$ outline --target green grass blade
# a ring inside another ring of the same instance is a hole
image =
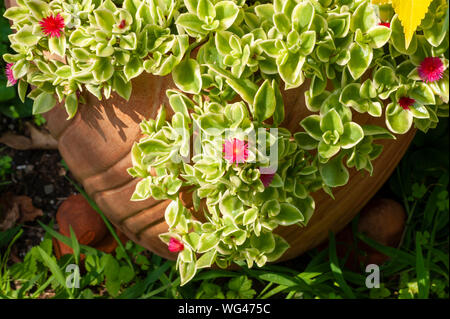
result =
[[[415,266],[415,256],[399,249],[391,247],[385,246],[377,242],[363,234],[359,233],[355,235],[361,240],[378,251],[390,257],[393,261],[402,263],[408,265]]]
[[[289,292],[285,299],[292,299],[294,296],[296,292],[296,291],[293,290]]]
[[[431,248],[430,247],[429,252],[434,258],[432,259],[437,262],[442,262],[448,273],[449,269],[449,255],[439,249]]]
[[[316,264],[312,265],[308,264],[308,265],[302,274],[307,273],[324,273],[328,271],[329,271],[329,260],[326,261],[320,264]],[[327,248],[327,250],[327,257],[329,253]]]
[[[258,295],[256,298],[256,299],[260,299],[262,295],[264,295],[268,289],[270,289],[272,287],[273,283],[271,282],[269,282]]]
[[[287,267],[286,266],[276,265],[265,265],[264,268],[264,270],[266,270],[281,273],[289,274],[293,275],[297,275],[298,273],[299,272],[295,270]]]
[[[222,270],[209,270],[207,271],[203,270],[192,279],[192,281],[207,280],[209,280],[217,278],[225,278],[225,277],[229,278],[236,277],[240,275],[239,273],[230,271]]]
[[[365,284],[366,276],[352,271],[347,270],[343,270],[343,275],[349,283],[360,286],[365,286]]]
[[[162,274],[170,268],[174,263],[170,261],[166,261],[163,265],[157,268],[150,273],[148,275],[145,280],[141,281],[130,287],[125,290],[118,298],[123,299],[137,298],[145,292],[150,285],[160,278]]]
[[[152,291],[149,293],[139,298],[142,299],[149,299],[158,294],[164,291],[169,288],[176,286],[179,286],[180,282],[180,278],[177,278],[172,282],[157,289]]]
[[[1,249],[4,245],[5,246],[10,243],[12,239],[17,233],[22,228],[19,226],[17,226],[4,231],[1,231],[0,234],[0,247]]]
[[[339,265],[337,256],[336,251],[336,246],[334,234],[330,231],[329,245],[329,249],[330,267],[336,281],[337,282],[347,298],[349,298],[354,299],[355,297],[351,289],[347,284],[345,280],[341,269]]]
[[[418,295],[420,299],[424,299],[428,298],[430,285],[429,284],[429,271],[425,268],[425,264],[422,252],[422,244],[421,246],[422,235],[419,231],[416,234],[416,269],[418,289],[419,290]]]
[[[266,294],[261,297],[261,299],[267,299],[277,294],[282,292],[287,289],[288,289],[288,287],[281,285],[280,285],[276,287],[267,292]]]
[[[71,226],[69,224],[69,228],[71,237],[71,241],[73,252],[74,258],[75,256],[75,261],[77,265],[79,264],[80,256],[80,245],[73,230]]]
[[[48,233],[53,237],[65,244],[73,249],[72,244],[71,238],[65,236],[56,231],[39,221],[37,221],[44,229],[47,233]],[[98,250],[95,249],[95,248],[80,244],[79,247],[80,247],[80,251],[87,254],[97,254]]]
[[[23,231],[21,228],[14,236],[12,240],[10,241],[3,257],[0,255],[0,276],[3,272],[6,273],[7,262],[13,245],[20,237],[23,233]]]
[[[391,262],[399,263],[403,263],[405,266],[409,266],[416,267],[416,256],[402,250],[395,248],[382,245],[370,238],[363,234],[359,233],[355,235],[363,241],[380,252],[388,256],[392,259]],[[430,270],[435,271],[442,274],[442,269],[434,263],[430,263],[429,268]],[[443,273],[443,275],[448,281],[448,274]]]
[[[55,278],[54,275],[51,275],[44,284],[37,289],[32,295],[31,298],[34,299],[35,299],[40,296],[40,295],[52,282]]]
[[[79,185],[66,176],[66,177],[69,181],[82,195],[88,202],[93,209],[98,213],[99,213],[106,226],[118,244],[119,247],[122,251],[124,255],[129,266],[134,270],[134,267],[132,262],[116,232],[109,221],[101,210],[97,205],[87,194]]]
[[[23,284],[18,293],[18,299],[22,299],[24,298],[24,294],[33,287],[34,284],[42,277],[43,273],[39,273],[30,280]]]
[[[66,287],[66,281],[64,276],[61,270],[58,265],[43,249],[38,246],[37,247],[37,248],[43,260],[45,265],[49,268],[51,272],[58,282],[62,287]]]
[[[313,279],[323,274],[322,272],[303,272],[298,275],[298,278],[300,278],[306,282],[307,283],[311,282]]]
[[[292,280],[290,276],[284,274],[270,273],[261,273],[257,275],[257,278],[262,280],[271,282],[276,284],[281,285],[288,287],[291,287],[296,286],[299,284],[297,280]]]
[[[278,285],[282,285],[288,287],[298,286],[300,284],[300,280],[298,278],[283,274],[261,270],[245,269],[244,267],[244,271],[248,273],[250,276],[260,280],[271,282]]]

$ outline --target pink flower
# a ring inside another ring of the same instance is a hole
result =
[[[444,66],[442,60],[438,57],[426,57],[421,63],[419,67],[418,68],[418,73],[422,80],[426,82],[433,82],[438,80],[441,79],[444,71]]]
[[[271,173],[267,174],[260,174],[260,179],[263,184],[265,188],[269,187],[274,177],[275,173]]]
[[[224,158],[230,162],[231,163],[244,163],[248,158],[248,144],[244,141],[235,138],[231,141],[225,141],[224,145],[223,146]]]
[[[388,22],[380,22],[379,24],[380,26],[384,26],[388,28],[390,28],[390,23]]]
[[[122,20],[118,26],[119,29],[124,29],[126,26],[126,21],[124,20]]]
[[[169,242],[169,246],[168,247],[169,251],[174,252],[179,252],[183,250],[184,248],[184,244],[180,241],[172,237],[171,237]]]
[[[414,104],[415,102],[415,100],[411,98],[407,97],[401,97],[398,102],[401,107],[405,110],[410,110],[410,106]]]
[[[60,37],[63,30],[65,26],[63,17],[62,17],[59,12],[56,16],[51,15],[47,17],[42,19],[43,20],[39,22],[41,26],[43,33],[51,38],[52,37]]]
[[[13,73],[12,68],[14,64],[12,63],[8,63],[6,66],[5,73],[8,81],[11,85],[15,85],[17,83],[17,79],[15,79]]]

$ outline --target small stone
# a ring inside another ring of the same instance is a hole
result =
[[[65,176],[67,173],[65,169],[66,168],[61,167],[60,169],[59,167],[58,174],[60,176]]]
[[[397,247],[401,239],[402,234],[405,227],[406,215],[404,208],[401,204],[391,199],[385,198],[372,198],[360,212],[357,228],[358,232],[364,234],[371,239],[385,246]],[[355,246],[355,237],[350,223],[349,225],[336,235],[336,250],[339,258],[346,258],[346,262],[345,267],[353,271],[360,271],[360,264],[366,265],[373,264],[381,265],[389,259],[389,257],[379,252],[364,242],[359,240]]]
[[[372,239],[386,246],[396,247],[399,243],[405,226],[406,216],[406,212],[401,204],[391,199],[383,198],[375,198],[368,203],[361,212],[361,217],[358,223],[358,231],[365,234]]]
[[[51,194],[54,190],[54,186],[51,184],[47,184],[49,185],[45,185],[44,188],[44,193],[47,195]]]
[[[72,228],[80,244],[87,245],[107,253],[112,253],[117,246],[117,243],[114,238],[109,232],[104,222],[99,214],[93,209],[85,198],[81,194],[69,196],[59,207],[56,216],[56,222],[59,227],[59,231],[62,235],[70,237],[70,227]],[[63,255],[73,253],[72,249],[54,238],[53,243],[55,250],[55,255],[59,258]],[[116,229],[117,233],[123,244],[127,239]]]
[[[29,174],[30,173],[34,170],[34,165],[26,165],[25,172],[25,173]]]

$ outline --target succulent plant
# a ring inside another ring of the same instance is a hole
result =
[[[448,117],[448,3],[444,0],[434,0],[416,32],[406,38],[400,21],[390,5],[374,5],[368,0],[275,0],[271,1],[217,0],[51,0],[18,0],[18,6],[6,11],[5,16],[13,21],[15,33],[9,37],[16,54],[8,54],[3,57],[9,63],[21,97],[25,96],[28,83],[34,86],[28,96],[34,99],[34,113],[42,113],[63,100],[70,118],[75,115],[81,91],[87,90],[99,98],[108,98],[113,91],[128,100],[132,91],[130,80],[145,71],[157,75],[171,74],[177,88],[166,91],[171,106],[162,106],[157,117],[141,122],[143,137],[132,149],[133,166],[128,172],[140,180],[131,200],[144,200],[150,197],[173,200],[164,214],[170,231],[160,236],[171,251],[178,252],[177,264],[183,284],[192,279],[197,270],[215,264],[225,268],[234,262],[261,266],[282,256],[289,246],[283,238],[273,233],[276,228],[291,225],[305,226],[312,215],[316,204],[310,195],[321,188],[333,197],[331,188],[347,184],[349,178],[348,167],[373,173],[372,161],[382,152],[382,146],[373,142],[379,139],[391,139],[410,130],[413,125],[424,132],[436,126],[439,117]],[[305,95],[306,106],[313,114],[303,119],[299,124],[303,131],[293,134],[280,126],[285,116],[283,91],[296,88],[307,84]],[[360,124],[352,120],[354,112],[385,118],[386,127]],[[193,201],[190,206],[182,198],[187,195]]]
[[[19,94],[23,100],[27,90],[27,83],[32,85],[33,89],[28,96],[34,99],[33,114],[44,113],[53,107],[56,103],[64,101],[69,118],[75,115],[78,105],[79,91],[87,90],[99,99],[110,97],[112,90],[127,100],[130,96],[132,89],[130,80],[141,74],[144,70],[159,75],[168,75],[175,65],[181,61],[189,45],[189,40],[186,34],[174,34],[170,31],[179,1],[123,1],[123,5],[117,5],[111,0],[102,1],[90,0],[54,0],[50,1],[36,0],[27,1],[17,0],[18,6],[8,9],[4,16],[13,21],[12,28],[17,31],[10,36],[11,46],[17,53],[4,55],[4,59],[9,63],[13,63],[12,70],[14,78],[19,80]]]

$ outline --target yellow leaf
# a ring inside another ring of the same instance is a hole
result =
[[[395,11],[399,18],[403,27],[405,35],[405,47],[408,48],[411,41],[412,37],[415,32],[421,21],[425,16],[428,10],[428,8],[432,0],[392,0],[392,4]]]
[[[372,0],[372,3],[376,5],[381,5],[391,3],[391,0]]]

